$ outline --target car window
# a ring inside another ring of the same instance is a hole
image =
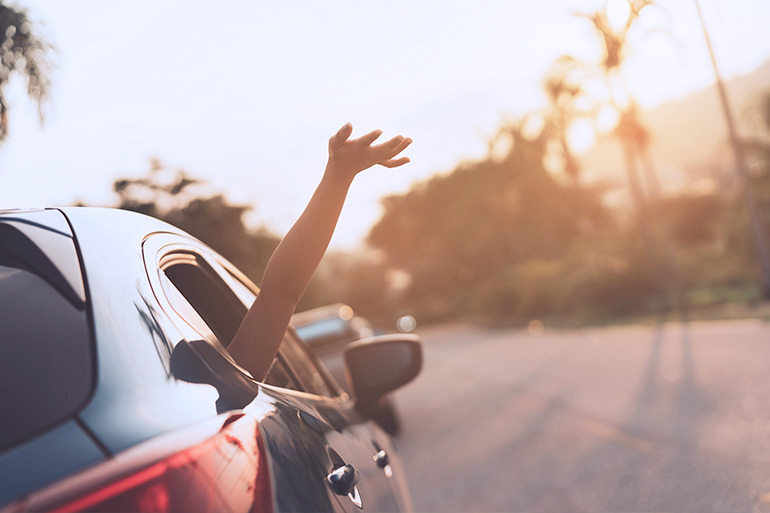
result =
[[[73,414],[85,403],[91,392],[93,380],[92,347],[85,304],[63,278],[82,280],[75,245],[70,237],[43,227],[37,228],[27,225],[23,231],[0,221],[0,388],[3,392],[2,414],[0,418],[0,451],[55,425]],[[53,247],[58,249],[53,254],[45,250]],[[60,252],[68,252],[65,259]],[[61,266],[69,267],[62,273]]]
[[[355,339],[357,334],[347,320],[335,316],[296,327],[296,331],[303,340],[312,346]]]
[[[192,252],[180,251],[166,255],[161,263],[161,268],[166,277],[193,308],[222,345],[227,346],[234,336],[246,311],[246,307],[242,303],[211,266],[208,261],[201,256]]]
[[[274,360],[263,381],[264,383],[278,387],[301,391],[304,390],[298,385],[298,381],[294,374],[290,371],[280,353]]]
[[[314,353],[310,352],[304,344],[296,340],[296,330],[289,328],[276,358],[264,381],[268,384],[305,391],[319,395],[331,397],[339,396],[343,392]],[[244,304],[249,305],[255,300],[258,289],[254,284],[234,268],[227,261],[218,261],[226,272],[226,277],[228,284],[236,293]],[[292,381],[292,386],[286,386],[278,384],[284,374],[290,375],[293,373],[298,375]],[[275,378],[272,374],[273,368],[277,369]]]
[[[193,328],[195,332],[208,342],[218,341],[217,337],[195,309],[178,289],[170,280],[165,273],[161,273],[161,286],[171,306],[188,325]]]
[[[161,287],[166,298],[174,310],[199,335],[229,357],[225,348],[233,338],[250,304],[256,297],[256,287],[231,268],[230,264],[212,255],[203,256],[189,249],[177,249],[164,254],[159,261],[161,272]],[[336,397],[340,391],[330,382],[332,378],[319,367],[318,361],[304,351],[304,347],[288,332],[276,357],[263,382],[272,385],[329,397]]]
[[[296,340],[291,334],[287,333],[281,346],[279,354],[284,358],[285,362],[294,373],[302,386],[306,391],[320,395],[331,397],[335,395],[332,388],[312,357],[305,351],[305,346]]]

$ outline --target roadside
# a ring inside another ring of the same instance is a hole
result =
[[[430,322],[420,325],[418,331],[429,329],[434,326],[461,325],[473,325],[494,328],[518,328],[537,333],[545,329],[569,330],[586,328],[599,327],[642,325],[647,326],[670,322],[755,319],[765,322],[770,321],[770,301],[750,303],[725,303],[691,308],[685,317],[676,309],[662,315],[651,315],[616,317],[611,317],[599,320],[593,319],[563,317],[554,317],[534,318],[527,321],[516,320],[510,321],[478,317],[471,317],[454,320]]]

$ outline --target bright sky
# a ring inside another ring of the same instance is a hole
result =
[[[386,137],[401,133],[415,140],[407,152],[413,163],[395,170],[374,169],[356,179],[332,244],[349,248],[361,241],[381,213],[379,200],[383,195],[405,191],[412,182],[451,170],[461,160],[483,157],[488,141],[504,120],[543,106],[540,78],[554,59],[564,53],[596,58],[600,51],[588,22],[570,14],[602,7],[603,2],[592,0],[553,0],[546,2],[520,0],[359,2],[338,0],[281,2],[160,0],[104,1],[90,0],[20,0],[40,30],[56,47],[53,95],[43,128],[38,124],[34,105],[24,96],[23,83],[17,79],[5,93],[11,105],[9,138],[0,149],[0,207],[64,205],[80,200],[90,204],[114,205],[111,184],[115,178],[144,174],[151,156],[206,180],[233,200],[255,206],[255,218],[282,235],[299,215],[320,177],[325,163],[327,138],[349,120],[358,134],[382,127]],[[641,19],[649,29],[665,28],[672,36],[652,35],[632,49],[626,77],[643,106],[650,107],[712,84],[713,74],[692,0],[660,0],[667,14],[652,11]],[[762,0],[700,0],[724,76],[750,72],[770,57],[770,2]]]

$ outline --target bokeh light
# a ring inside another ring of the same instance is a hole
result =
[[[399,332],[406,333],[412,332],[416,329],[417,325],[416,319],[410,315],[400,317],[397,321],[397,328]]]

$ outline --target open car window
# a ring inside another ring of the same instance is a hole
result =
[[[202,255],[189,251],[176,251],[165,255],[161,261],[160,269],[165,276],[193,308],[222,345],[227,346],[234,336],[246,311],[245,307],[233,292],[218,275],[209,262]]]
[[[158,251],[157,264],[157,287],[175,313],[185,324],[181,330],[186,339],[203,339],[233,362],[226,348],[236,333],[247,310],[256,297],[258,289],[230,264],[219,256],[204,247],[198,248],[190,244],[164,244]],[[319,368],[318,364],[288,332],[263,382],[270,385],[328,397],[336,397],[341,393],[329,375]]]

